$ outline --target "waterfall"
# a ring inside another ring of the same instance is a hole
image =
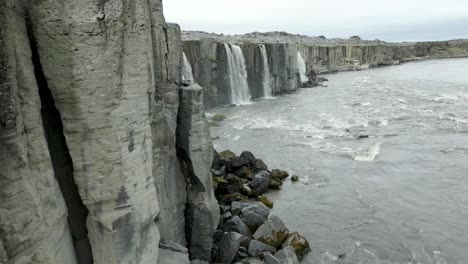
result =
[[[260,48],[263,60],[263,96],[266,97],[272,97],[272,91],[270,83],[270,74],[268,60],[266,49],[265,45],[260,45]]]
[[[299,70],[301,83],[305,83],[309,81],[309,80],[306,74],[306,65],[304,60],[300,52],[298,50],[297,54],[298,68]]]
[[[183,59],[182,76],[182,80],[187,81],[191,82],[189,83],[194,83],[194,78],[192,72],[192,68],[189,61],[188,60],[185,53],[183,53]]]
[[[224,44],[226,52],[227,58],[228,73],[229,77],[231,93],[231,103],[239,105],[240,104],[244,104],[249,102],[251,97],[249,88],[247,80],[247,73],[245,59],[242,51],[240,47],[236,45]]]

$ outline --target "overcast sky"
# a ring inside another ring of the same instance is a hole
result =
[[[167,21],[180,24],[183,30],[200,30],[210,32],[233,34],[257,31],[283,31],[314,36],[323,35],[330,38],[335,37],[348,37],[352,35],[358,35],[367,39],[378,39],[390,41],[435,40],[462,38],[468,38],[468,0],[228,0],[163,0],[165,14]]]

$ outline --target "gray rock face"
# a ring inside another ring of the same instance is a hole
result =
[[[191,251],[209,255],[211,236],[220,213],[214,197],[209,169],[212,160],[213,150],[203,110],[201,87],[179,94],[181,73],[182,45],[178,26],[164,23],[161,0],[113,1],[90,0],[79,4],[55,0],[35,1],[23,1],[3,0],[0,4],[0,187],[0,263],[154,263],[161,256],[158,248],[160,237],[186,245],[186,221]],[[186,157],[177,156],[177,147],[185,151]],[[190,173],[183,174],[181,169],[190,168]]]
[[[0,71],[0,230],[0,263],[77,263],[74,247],[67,219],[67,208],[55,177],[42,123],[38,83],[35,77],[31,46],[28,37],[28,29],[26,23],[26,17],[30,7],[20,1],[6,0],[0,2]]]
[[[239,249],[241,241],[243,240],[243,236],[240,234],[233,232],[229,232],[225,233],[221,241],[220,240],[218,251],[215,259],[215,263],[232,263],[233,260],[236,254]]]
[[[182,88],[180,92],[181,93],[177,132],[177,142],[178,154],[182,164],[184,174],[189,181],[188,196],[188,207],[186,212],[187,218],[187,237],[190,247],[191,257],[207,261],[211,259],[212,238],[220,217],[220,211],[219,206],[214,195],[212,178],[210,168],[214,152],[207,120],[206,121],[204,110],[202,88],[194,83],[192,86]]]

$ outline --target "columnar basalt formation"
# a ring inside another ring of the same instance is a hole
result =
[[[295,91],[303,85],[305,77],[301,77],[301,65],[298,54],[304,59],[306,66],[306,75],[311,75],[343,71],[362,70],[377,66],[398,64],[404,62],[435,58],[443,58],[464,57],[468,56],[468,41],[462,40],[431,42],[403,43],[388,43],[380,41],[366,41],[355,37],[347,40],[339,39],[328,40],[323,38],[294,35],[282,32],[262,33],[254,33],[243,35],[219,35],[200,32],[183,32],[184,51],[190,54],[189,59],[195,73],[194,79],[198,82],[203,83],[205,98],[209,98],[206,104],[207,108],[221,104],[227,104],[225,91],[229,85],[226,77],[224,53],[212,52],[218,47],[228,43],[234,43],[242,47],[247,67],[249,88],[253,98],[264,97],[262,78],[262,64],[261,47],[266,46],[268,63],[271,79],[271,92],[276,95]]]
[[[200,245],[206,248],[203,254],[210,254],[212,234],[216,226],[219,215],[209,172],[213,150],[204,114],[201,88],[195,89],[197,96],[180,96],[182,52],[179,26],[165,23],[160,0],[114,1],[91,0],[78,3],[53,0],[37,1],[1,0],[0,6],[0,182],[0,263],[157,263],[159,259],[167,259],[173,250],[167,244],[176,243],[177,247],[187,246],[194,253]],[[185,149],[196,176],[204,188],[195,188],[185,170],[188,159],[179,155],[178,148]],[[187,255],[184,250],[174,250],[181,254]],[[160,240],[163,248],[159,254]]]

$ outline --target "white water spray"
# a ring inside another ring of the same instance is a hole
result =
[[[272,97],[272,91],[270,83],[270,74],[267,54],[265,45],[260,45],[260,48],[263,60],[263,96],[266,97]]]
[[[189,81],[192,83],[194,83],[194,79],[192,71],[192,68],[189,61],[188,60],[185,53],[183,53],[183,60],[182,75],[182,79],[185,81]]]
[[[231,103],[237,105],[249,103],[251,96],[247,80],[247,73],[245,59],[242,51],[240,47],[236,45],[224,44],[226,52],[228,65],[228,73],[230,82],[231,94]]]
[[[309,81],[308,77],[306,75],[306,64],[300,52],[298,50],[297,54],[298,68],[299,70],[301,83],[305,83]]]

